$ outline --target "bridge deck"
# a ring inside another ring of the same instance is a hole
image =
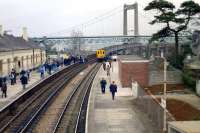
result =
[[[156,129],[149,120],[146,115],[139,111],[133,104],[134,97],[131,94],[131,89],[127,88],[122,88],[119,81],[118,74],[118,63],[117,62],[113,63],[113,73],[111,68],[111,76],[109,77],[106,76],[106,72],[101,68],[98,73],[94,81],[92,89],[90,96],[88,111],[87,121],[86,128],[86,133],[148,133],[156,133]],[[119,88],[116,97],[117,98],[113,101],[107,85],[106,92],[107,93],[103,94],[102,95],[100,87],[99,82],[102,77],[106,78],[107,82],[114,80],[117,82]]]

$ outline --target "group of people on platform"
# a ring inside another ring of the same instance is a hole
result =
[[[27,85],[30,79],[31,70],[27,69],[27,70],[22,69],[20,72],[17,72],[16,69],[13,68],[10,73],[6,76],[0,77],[0,89],[2,92],[2,98],[5,97],[6,99],[7,95],[7,84],[9,81],[11,86],[17,84],[17,78],[19,75],[19,79],[21,83],[23,89],[26,89],[26,85]],[[69,58],[60,60],[53,60],[52,63],[50,63],[46,62],[39,67],[38,68],[37,70],[40,74],[41,79],[43,79],[45,76],[45,72],[46,72],[50,75],[51,75],[53,70],[54,72],[58,70],[60,66],[66,66],[75,63],[83,63],[87,61],[87,59],[80,55],[81,56],[69,56]]]
[[[45,74],[46,71],[50,76],[52,73],[53,70],[54,72],[58,70],[60,66],[64,66],[62,65],[66,66],[72,64],[74,64],[78,62],[79,63],[83,63],[87,61],[87,59],[82,57],[83,56],[69,56],[69,58],[67,58],[59,60],[53,60],[52,63],[47,63],[47,62],[39,67],[38,71],[39,71],[41,79],[42,78],[44,78]]]
[[[5,97],[6,99],[7,95],[7,84],[9,81],[11,86],[17,84],[17,77],[19,76],[18,80],[19,79],[22,85],[22,88],[25,89],[26,89],[26,85],[27,85],[30,79],[31,70],[27,69],[27,70],[22,69],[20,72],[17,72],[16,69],[13,68],[10,73],[6,76],[0,77],[0,89],[2,92],[2,98]],[[43,79],[45,76],[45,72],[47,72],[50,76],[52,73],[52,71],[56,71],[60,68],[58,67],[65,65],[63,66],[71,65],[69,64],[80,62],[78,63],[83,63],[87,61],[87,59],[82,56],[69,56],[69,58],[65,59],[57,60],[53,60],[52,63],[48,63],[46,62],[40,66],[37,70],[40,74],[41,79]]]
[[[17,74],[15,69],[13,68],[7,78],[6,76],[4,77],[0,77],[0,88],[2,92],[2,98],[5,97],[6,99],[7,95],[7,82],[10,81],[10,85],[12,86],[16,84],[17,84]],[[25,70],[22,69],[20,73],[19,72],[20,78],[20,80],[23,87],[24,90],[27,83],[28,85],[28,81],[30,77],[30,70],[25,71]]]
[[[112,100],[116,99],[115,98],[115,93],[117,93],[117,84],[116,86],[115,81],[112,81],[112,82],[109,87],[110,91],[112,95]],[[103,62],[103,68],[105,72],[106,70],[107,76],[110,76],[110,70],[112,66],[112,65],[111,61],[107,62]],[[106,78],[102,78],[100,82],[100,83],[102,94],[105,94],[107,82],[105,79]]]

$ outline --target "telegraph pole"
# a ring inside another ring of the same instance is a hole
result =
[[[163,97],[164,95],[163,99],[164,101],[163,102],[164,110],[163,125],[163,131],[166,132],[166,123],[167,125],[166,120],[167,122],[166,118],[167,120],[166,116],[167,118],[166,113],[166,105],[167,107],[166,102],[167,98],[166,94],[167,84],[167,62],[165,58],[163,56],[164,62],[164,93]]]

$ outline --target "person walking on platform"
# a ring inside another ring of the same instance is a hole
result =
[[[107,76],[110,76],[110,66],[108,64],[106,68],[107,74]]]
[[[23,89],[26,89],[26,84],[28,84],[28,78],[24,75],[22,75],[20,79],[21,81],[21,83],[23,87]]]
[[[103,77],[101,81],[100,80],[102,94],[105,94],[105,90],[107,82],[106,81]]]
[[[117,84],[116,86],[115,81],[113,81],[110,86],[109,89],[110,87],[110,91],[112,95],[112,100],[116,99],[115,98],[115,94],[117,91]]]
[[[2,82],[2,88],[1,86],[2,94],[2,98],[5,97],[6,99],[7,95],[7,86],[6,82]]]
[[[40,73],[40,77],[43,78],[44,78],[45,69],[46,68],[42,65],[39,70]]]

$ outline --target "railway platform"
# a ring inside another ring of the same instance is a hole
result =
[[[24,88],[23,90],[19,77],[17,77],[17,83],[14,85],[10,85],[10,82],[7,83],[7,97],[2,98],[2,92],[0,92],[0,109],[1,109],[11,102],[18,97],[27,91],[31,89],[32,89],[33,86],[40,83],[43,80],[49,76],[46,72],[45,74],[45,78],[43,79],[40,78],[40,74],[36,71],[32,71],[30,75],[30,81],[29,79],[28,83],[25,90]]]
[[[106,76],[106,71],[104,71],[102,67],[101,67],[96,76],[93,83],[89,99],[88,106],[86,124],[86,133],[156,133],[156,129],[155,127],[145,114],[141,112],[134,106],[133,102],[134,98],[132,94],[132,90],[129,88],[122,88],[119,80],[118,73],[118,62],[113,62],[112,64],[113,68],[111,70],[111,74],[110,76]],[[118,89],[115,100],[113,101],[110,93],[109,90],[110,81],[115,81],[118,87]],[[101,94],[100,81],[103,76],[107,81],[106,93],[105,94]]]

